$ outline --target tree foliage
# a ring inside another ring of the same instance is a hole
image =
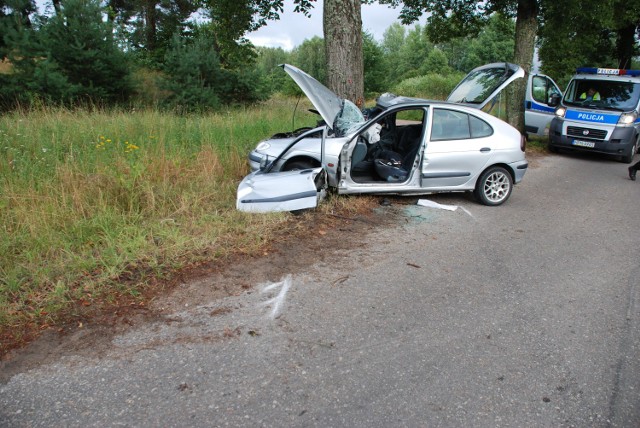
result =
[[[376,43],[375,38],[369,33],[363,32],[363,53],[364,75],[364,89],[366,95],[378,94],[389,90],[389,81],[387,77],[389,65],[388,61],[385,57],[382,47]]]
[[[11,43],[8,39],[20,32],[32,29],[32,23],[31,16],[36,10],[35,0],[0,0],[0,59],[7,57],[13,47]]]
[[[13,67],[13,72],[3,77],[4,83],[0,96],[0,102],[7,108],[19,103],[28,105],[35,99],[42,99],[49,102],[72,104],[81,103],[111,103],[127,99],[131,92],[130,71],[126,56],[115,43],[111,24],[102,20],[102,8],[97,0],[67,0],[56,15],[47,19],[38,16],[37,31],[35,26],[15,26],[8,31],[3,39],[5,44],[6,54]]]
[[[543,19],[539,34],[540,38],[540,56],[543,61],[543,70],[561,80],[566,80],[580,66],[593,66],[623,68],[632,68],[632,57],[639,54],[637,39],[640,35],[640,6],[637,2],[623,3],[617,0],[587,1],[568,0],[560,4],[549,1],[543,3],[542,13]],[[565,11],[572,11],[568,15]]]
[[[434,44],[429,41],[424,26],[417,25],[412,28],[407,28],[397,23],[392,24],[384,33],[383,39],[378,43],[370,33],[363,32],[364,89],[369,98],[394,89],[403,81],[417,77],[412,82],[424,82],[423,76],[436,74],[455,75],[457,80],[471,69],[489,62],[509,61],[513,58],[514,32],[514,24],[512,20],[500,15],[490,17],[489,24],[474,38],[467,37],[454,39],[445,43]],[[326,68],[324,57],[324,40],[318,37],[306,40],[289,53],[280,48],[259,48],[257,62],[259,69],[265,71],[271,81],[278,82],[271,90],[291,94],[298,93],[296,86],[276,64],[290,63],[304,70],[322,82],[325,82]],[[431,77],[430,82],[439,82]]]
[[[347,89],[358,86],[357,73],[362,74],[363,92],[370,96],[395,88],[405,80],[413,91],[426,82],[437,82],[433,75],[457,75],[484,63],[504,61],[517,62],[529,71],[536,36],[544,71],[562,83],[580,66],[632,67],[633,57],[637,58],[640,15],[640,2],[623,3],[619,0],[567,0],[561,3],[550,0],[489,0],[485,2],[466,0],[379,0],[400,8],[403,22],[410,22],[426,13],[426,25],[405,26],[395,23],[385,30],[381,42],[360,30],[357,18],[346,22],[330,18],[332,47],[321,36],[306,40],[291,51],[275,48],[255,48],[246,37],[247,33],[268,24],[283,12],[284,0],[104,0],[52,0],[45,15],[38,15],[35,0],[0,0],[0,85],[0,103],[6,108],[19,104],[27,105],[35,100],[68,104],[86,102],[108,104],[127,101],[132,90],[130,75],[132,66],[138,69],[136,75],[146,76],[145,85],[154,85],[150,76],[161,76],[156,87],[139,89],[138,93],[153,93],[148,99],[182,111],[218,108],[222,105],[259,100],[274,92],[297,93],[297,87],[277,65],[286,62],[296,65],[331,87],[331,74],[338,74]],[[359,14],[356,3],[345,0],[328,2],[332,17]],[[309,16],[316,0],[295,0],[296,11]],[[340,72],[329,68],[329,53],[345,61]],[[361,52],[363,66],[348,65]]]
[[[175,35],[164,59],[164,74],[159,85],[170,94],[163,101],[164,105],[180,112],[186,112],[218,109],[222,104],[243,103],[249,103],[262,99],[267,95],[263,75],[260,71],[245,67],[235,69],[223,68],[215,48],[210,42],[210,38],[206,36],[206,31],[200,31],[195,38]]]

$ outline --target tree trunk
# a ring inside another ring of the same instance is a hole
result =
[[[618,68],[625,69],[630,69],[634,53],[634,48],[636,29],[636,23],[632,23],[623,28],[617,30],[617,34],[616,51],[617,49]]]
[[[154,52],[157,46],[157,14],[156,12],[157,0],[144,0],[143,4],[144,16],[144,34],[145,50],[149,53]]]
[[[537,0],[518,0],[518,7],[517,11],[515,43],[514,61],[525,70],[525,78],[516,80],[513,85],[514,89],[514,93],[509,98],[509,102],[507,112],[507,122],[525,134],[524,111],[526,84],[532,66],[535,43],[535,39],[537,32],[537,18],[539,9]]]
[[[327,66],[327,86],[340,97],[348,99],[361,107],[364,103],[364,79],[361,4],[360,0],[324,0],[323,25]]]

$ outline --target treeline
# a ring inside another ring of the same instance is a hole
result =
[[[324,41],[317,37],[305,41],[290,52],[277,48],[254,47],[244,36],[248,30],[258,28],[274,17],[274,9],[259,9],[260,0],[227,1],[155,0],[108,0],[106,5],[98,0],[54,0],[46,13],[38,13],[33,0],[0,0],[0,111],[39,105],[160,107],[181,112],[215,110],[227,105],[251,103],[265,99],[277,92],[292,94],[297,89],[277,65],[285,62],[296,65],[322,81],[326,78]],[[381,41],[377,41],[369,33],[364,34],[365,91],[369,96],[394,89],[407,95],[420,95],[425,91],[426,76],[442,76],[450,77],[442,86],[442,94],[429,94],[443,98],[461,75],[480,64],[512,60],[514,49],[514,20],[495,13],[479,35],[469,38],[457,38],[444,43],[431,43],[427,28],[416,26],[410,29],[395,23],[387,28]],[[298,0],[303,12],[306,0]],[[432,83],[430,91],[437,89]]]
[[[426,29],[418,25],[410,29],[396,23],[387,28],[380,42],[376,41],[371,34],[365,32],[363,39],[364,71],[365,92],[370,95],[401,88],[404,95],[416,95],[427,90],[418,88],[420,82],[428,75],[455,76],[454,82],[473,68],[486,63],[511,60],[513,56],[515,27],[512,20],[496,14],[478,37],[471,39],[455,39],[446,43],[435,44],[430,41]],[[316,37],[305,41],[289,53],[281,48],[257,47],[259,68],[268,79],[269,86],[272,90],[286,93],[295,90],[283,71],[277,69],[277,64],[285,62],[296,65],[322,81],[326,75],[324,45],[322,38]]]
[[[98,0],[57,0],[43,13],[38,13],[32,0],[0,0],[0,57],[3,61],[0,71],[0,109],[6,110],[37,105],[92,106],[111,106],[156,107],[176,110],[180,112],[214,110],[226,105],[245,104],[263,100],[277,92],[295,94],[296,88],[277,65],[283,63],[293,63],[321,80],[326,76],[323,39],[317,37],[305,41],[290,52],[276,48],[254,47],[243,35],[243,26],[221,25],[230,21],[223,12],[210,9],[198,9],[190,1],[144,2],[110,1],[106,7]],[[364,34],[365,90],[369,94],[392,90],[404,80],[413,78],[413,85],[420,85],[415,79],[428,74],[450,75],[455,72],[465,72],[481,63],[509,60],[512,55],[514,27],[512,20],[496,15],[480,37],[436,45],[430,42],[424,28],[416,26],[410,30],[396,23],[387,29],[382,41],[377,41],[369,34]],[[193,20],[196,10],[207,19]],[[150,10],[148,4],[156,5]]]

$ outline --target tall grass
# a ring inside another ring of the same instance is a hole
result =
[[[203,258],[222,256],[231,252],[254,251],[287,216],[281,215],[249,215],[235,211],[235,194],[238,182],[248,172],[246,154],[258,141],[276,132],[291,129],[294,100],[274,99],[264,105],[199,116],[181,116],[155,111],[74,111],[44,108],[36,111],[18,112],[0,117],[0,327],[6,329],[26,323],[43,324],[71,307],[73,302],[90,303],[113,297],[115,293],[136,295],[140,289],[121,279],[135,276],[138,284],[145,279],[145,273],[162,274],[166,269]],[[296,126],[313,124],[316,117],[298,115]]]

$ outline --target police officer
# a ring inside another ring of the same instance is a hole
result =
[[[581,94],[579,98],[580,100],[585,101],[598,101],[601,99],[598,91],[592,87],[590,87],[587,92]]]

